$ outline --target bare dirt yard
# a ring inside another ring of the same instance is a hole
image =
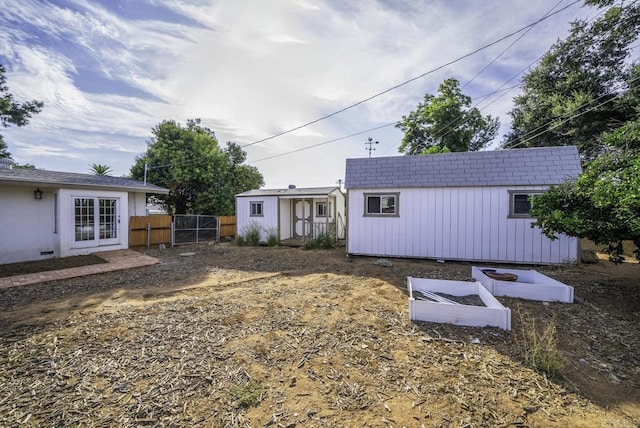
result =
[[[409,322],[405,278],[409,276],[470,281],[471,263],[389,259],[393,266],[378,266],[375,258],[345,257],[344,249],[306,251],[280,247],[239,247],[222,244],[190,246],[148,252],[162,261],[159,265],[61,281],[0,290],[0,426],[57,426],[370,427],[601,426],[640,426],[640,266],[634,264],[613,265],[605,260],[593,265],[536,268],[542,273],[575,287],[576,304],[543,303],[504,298],[498,300],[512,309],[513,331]],[[552,380],[526,366],[521,354],[522,318],[534,318],[539,327],[555,321],[564,377]]]

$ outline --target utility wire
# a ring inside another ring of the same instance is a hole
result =
[[[276,138],[283,135],[290,133],[334,116],[353,108],[408,84],[474,55],[511,37],[534,26],[543,21],[559,13],[580,2],[582,0],[576,0],[568,5],[552,13],[546,15],[534,22],[502,37],[473,51],[412,78],[389,88],[329,114],[303,124],[250,143],[241,146],[241,148],[247,147]]]
[[[319,143],[294,150],[278,154],[263,158],[254,161],[246,162],[251,164],[291,154],[335,142],[377,130],[394,125],[398,122],[390,123],[354,133],[349,135],[337,138]]]
[[[549,131],[557,128],[568,121],[583,115],[619,98],[619,94],[613,94],[611,91],[585,103],[578,106],[566,113],[553,119],[542,125],[526,133],[519,138],[525,138],[525,139],[509,147],[511,149],[525,144]],[[577,111],[600,99],[607,97],[612,95],[614,96],[603,102],[591,107],[584,111],[566,118],[554,124],[554,122],[566,115]],[[622,89],[624,86],[629,85],[640,79],[640,75],[622,83],[614,90]],[[528,136],[535,133],[540,130],[542,131],[529,137]],[[553,125],[546,129],[543,129],[552,123]]]
[[[461,87],[463,88],[472,82],[481,74],[486,70],[496,61],[509,49],[515,45],[519,41],[538,23],[552,15],[555,8],[565,0],[560,0],[539,20],[527,28],[525,32],[495,57],[489,63]],[[380,128],[373,128],[371,129],[340,138],[323,142],[318,144],[272,156],[267,158],[260,159],[253,162],[258,162],[286,155],[286,154],[293,153],[334,142],[357,135],[375,130]],[[524,69],[515,75],[495,91],[489,94],[479,97],[483,99],[501,91],[507,91],[520,86],[519,84],[503,90],[502,87],[512,80],[537,61],[542,57],[539,57]],[[460,120],[463,116],[459,116],[444,127],[445,130]],[[383,154],[384,156],[389,150],[398,146],[397,144],[389,147]],[[396,125],[400,122],[398,121],[392,123],[381,126],[386,127],[393,125]],[[443,136],[445,136],[452,132],[453,128],[450,128]],[[485,108],[502,97],[498,97],[491,103],[484,107]],[[573,3],[568,6],[554,13],[557,13],[571,6]]]
[[[486,70],[494,63],[505,53],[525,36],[529,33],[537,23],[531,26],[515,40],[504,49],[479,71],[468,81],[460,88],[463,89],[476,79],[480,75]],[[546,19],[551,14],[553,10],[561,4],[565,0],[560,0],[544,15],[543,15],[542,19]]]
[[[515,88],[522,86],[522,83],[503,89],[502,88],[532,66],[546,55],[547,51],[545,53],[533,61],[505,82],[496,90],[484,96],[473,98],[476,99],[480,98],[484,99],[473,105],[477,108],[487,98],[499,92],[507,91],[487,104],[478,110],[481,111],[485,109],[503,97],[509,91]],[[442,129],[447,131],[443,134],[433,138],[442,138],[454,130],[452,129],[446,130],[451,125],[458,121],[463,116],[459,116]],[[586,22],[591,22],[604,13],[603,9]],[[383,155],[393,148],[399,147],[400,143],[398,143],[386,150]],[[555,7],[557,7],[557,3]]]
[[[503,55],[524,37],[535,25],[530,27],[514,41],[497,55],[460,88],[463,89],[471,83],[485,71]],[[446,125],[439,131],[440,135],[434,135],[432,139],[439,139],[443,138],[455,130],[460,122],[463,118],[463,115],[461,114]],[[504,86],[541,58],[541,56],[515,75],[510,79],[502,84],[499,88],[486,96],[482,96],[480,101],[476,103],[473,107],[476,108],[490,96],[501,91]],[[552,14],[554,9],[560,5],[565,0],[560,0],[550,9],[545,13],[541,19],[536,22],[539,22]],[[481,111],[496,102],[506,94],[506,91],[504,93],[478,111]],[[399,144],[392,146],[382,154],[386,154],[391,149],[399,146]],[[506,89],[507,92],[512,89],[521,85],[516,85]]]

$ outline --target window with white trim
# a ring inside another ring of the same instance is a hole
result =
[[[327,217],[327,216],[331,217],[331,202],[317,202],[316,205],[316,217]]]
[[[509,217],[520,218],[531,218],[530,211],[536,194],[537,195],[543,193],[543,191],[519,191],[509,191]]]
[[[250,204],[250,216],[254,217],[263,216],[263,201],[251,201]]]
[[[365,194],[365,203],[364,216],[399,216],[398,211],[399,193],[388,193],[384,194]]]

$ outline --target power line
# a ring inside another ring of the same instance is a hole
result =
[[[537,23],[530,27],[514,41],[508,46],[504,49],[496,56],[484,67],[478,72],[474,76],[474,77],[464,84],[460,89],[463,89],[476,79],[476,78],[486,70],[494,63],[505,53],[525,36],[529,33],[529,32]],[[560,0],[542,17],[544,18],[548,16],[557,7],[565,0]]]
[[[586,102],[578,106],[566,113],[553,119],[538,127],[524,134],[521,138],[526,137],[542,129],[542,130],[542,131],[523,140],[508,148],[514,148],[523,145],[547,132],[557,128],[568,121],[583,115],[617,99],[620,95],[609,92],[591,100]],[[546,129],[543,128],[562,118],[562,116],[575,112],[600,99],[611,95],[615,95],[603,102],[591,107],[584,111],[566,118]],[[619,87],[613,89],[621,89],[623,86],[631,84],[640,79],[640,75],[626,82],[621,83]]]
[[[398,122],[393,122],[383,125],[382,125],[362,131],[357,132],[349,135],[333,139],[316,144],[308,146],[294,150],[282,153],[259,159],[254,161],[246,162],[250,164],[260,162],[287,155],[306,150],[316,147],[328,144],[349,138],[367,133],[387,127],[391,126],[396,124]]]
[[[353,108],[408,84],[474,55],[511,37],[534,26],[543,21],[559,13],[580,2],[582,0],[576,0],[568,5],[552,13],[546,15],[534,22],[502,37],[471,52],[461,56],[437,67],[389,88],[336,111],[300,125],[259,140],[240,146],[242,148],[247,147],[279,137],[327,119]]]
[[[485,99],[499,92],[509,91],[515,88],[522,86],[522,83],[503,89],[503,87],[532,66],[547,54],[546,51],[545,53],[533,61],[505,82],[496,90],[486,95],[474,98],[475,99],[481,98]],[[447,130],[450,126],[458,121],[463,116],[457,116],[459,117],[453,120],[442,129],[448,131],[440,136],[433,137],[436,138],[442,138],[450,133],[453,129]],[[485,109],[502,98],[505,94],[503,94],[493,100],[488,104],[479,109],[481,111]],[[591,22],[604,13],[603,9],[586,22]],[[383,155],[393,148],[398,147],[400,144],[396,144],[385,151]],[[484,100],[481,100],[473,106],[477,108]],[[477,73],[474,78],[478,76]]]
[[[524,37],[534,26],[530,26],[527,30],[508,46],[497,55],[486,65],[461,87],[462,90],[471,83],[494,63],[505,53]],[[463,119],[463,115],[459,115],[441,129],[439,132],[444,132],[444,134],[434,136],[433,139],[443,138],[455,130],[458,124]],[[535,60],[522,70],[516,74],[510,79],[502,84],[499,88],[486,96],[482,96],[480,101],[474,105],[475,108],[490,96],[501,91],[504,86],[541,58],[542,56]],[[554,9],[560,5],[565,0],[559,0],[550,10],[543,15],[542,19],[551,15]],[[506,94],[504,93],[490,103],[483,107],[480,111],[488,107],[499,100],[499,99]],[[518,87],[521,85],[516,85],[506,89],[507,92],[514,88]],[[393,145],[382,154],[385,154],[397,145]]]

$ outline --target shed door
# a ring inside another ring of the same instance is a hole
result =
[[[306,200],[294,200],[293,211],[293,216],[294,220],[293,227],[293,236],[298,238],[302,237],[306,237],[310,235],[310,227],[312,219],[312,214],[311,205],[310,201]]]
[[[73,197],[74,205],[74,225],[73,248],[81,248],[120,244],[120,234],[119,198]]]

